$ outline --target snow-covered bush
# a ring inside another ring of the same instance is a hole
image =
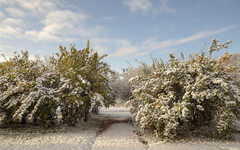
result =
[[[231,78],[232,78],[236,81],[235,84],[237,84],[240,88],[240,53],[230,54],[229,54],[225,52],[224,55],[222,55],[219,59],[219,63],[223,63],[221,64],[224,65],[227,72],[230,74]]]
[[[9,60],[0,63],[0,123],[4,124],[21,122],[22,123],[31,123],[47,127],[55,124],[57,118],[56,109],[60,106],[62,113],[62,122],[72,126],[76,124],[79,119],[83,118],[87,121],[90,109],[93,108],[97,109],[100,106],[108,107],[109,105],[114,104],[114,94],[109,82],[109,76],[112,72],[107,64],[101,61],[107,55],[99,56],[97,52],[89,49],[89,41],[86,49],[78,50],[72,45],[70,52],[60,46],[60,54],[57,54],[57,57],[53,56],[48,58],[46,62],[43,62],[38,59],[34,60],[30,60],[27,51],[22,53],[22,55],[15,54],[15,56]]]
[[[97,52],[89,48],[89,41],[86,49],[78,50],[73,45],[70,51],[67,51],[65,47],[64,48],[60,46],[60,53],[58,56],[56,66],[57,70],[62,77],[62,87],[58,90],[63,91],[59,93],[61,98],[61,108],[64,122],[70,125],[75,125],[79,118],[83,118],[87,121],[90,109],[93,108],[97,109],[100,106],[104,106],[108,107],[109,105],[114,104],[114,93],[109,85],[108,76],[112,72],[109,67],[106,63],[102,62],[102,59],[108,55],[99,56]]]
[[[173,139],[178,134],[178,130],[180,126],[185,124],[189,125],[192,129],[207,125],[213,128],[216,128],[218,133],[221,135],[230,135],[235,128],[235,120],[240,114],[240,100],[239,93],[240,95],[239,87],[234,82],[222,62],[222,59],[216,60],[212,59],[211,56],[213,51],[218,51],[222,48],[225,48],[230,42],[219,44],[218,45],[217,40],[213,39],[211,46],[209,48],[209,56],[205,55],[205,53],[197,54],[186,61],[175,58],[171,53],[170,58],[168,63],[164,63],[161,61],[154,60],[152,65],[154,70],[152,73],[141,76],[138,76],[130,80],[130,82],[140,82],[132,91],[135,98],[129,102],[132,104],[132,112],[136,114],[135,121],[140,124],[142,129],[150,129],[154,131],[156,136],[168,139]]]
[[[26,122],[47,126],[54,124],[54,118],[56,115],[55,111],[54,106],[56,107],[56,102],[54,94],[54,89],[58,86],[54,85],[57,83],[53,77],[57,75],[47,73],[47,75],[45,71],[47,69],[40,60],[30,60],[29,57],[27,50],[26,52],[22,52],[22,55],[15,54],[15,56],[9,60],[1,63],[0,80],[0,89],[1,93],[0,98],[0,112],[2,116],[2,123],[6,124],[9,123],[17,123],[15,122],[28,123]]]

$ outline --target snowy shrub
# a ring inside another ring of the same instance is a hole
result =
[[[40,60],[30,60],[28,57],[28,51],[22,53],[22,55],[15,54],[15,56],[8,61],[1,63],[0,92],[1,90],[0,101],[0,112],[3,117],[2,119],[2,123],[17,123],[15,122],[27,123],[27,122],[41,125],[46,126],[53,124],[55,113],[54,107],[49,105],[55,105],[54,89],[55,85],[55,81],[51,74],[45,74],[46,67],[41,64]],[[47,111],[47,107],[51,107]],[[51,122],[49,123],[45,122]]]
[[[220,63],[225,66],[226,71],[230,74],[231,78],[233,78],[235,80],[235,84],[237,84],[240,88],[240,54],[238,53],[233,54],[229,54],[225,52],[224,55],[222,55],[219,59],[219,63]]]
[[[180,126],[185,124],[194,129],[203,126],[207,125],[217,129],[217,132],[221,135],[226,135],[231,134],[235,127],[236,118],[240,116],[240,105],[239,88],[227,71],[222,59],[216,60],[211,58],[212,52],[214,51],[218,51],[222,48],[226,48],[230,41],[219,45],[214,38],[211,45],[209,48],[209,56],[206,56],[205,53],[197,54],[195,56],[191,56],[188,61],[177,59],[171,53],[168,64],[154,59],[152,67],[154,71],[150,74],[146,73],[145,75],[136,77],[131,79],[130,82],[139,82],[132,91],[135,98],[129,102],[132,104],[132,112],[136,114],[135,121],[140,125],[142,129],[149,129],[153,130],[156,136],[170,140],[175,138],[178,134],[178,130]]]
[[[72,45],[70,52],[60,46],[60,54],[47,58],[46,63],[39,60],[30,60],[28,57],[28,52],[23,52],[22,55],[15,54],[15,56],[8,61],[0,63],[0,123],[4,124],[21,122],[22,123],[30,123],[47,127],[54,125],[57,118],[56,109],[60,106],[62,113],[62,121],[67,124],[73,126],[82,118],[87,121],[90,109],[92,108],[98,109],[99,106],[103,106],[107,107],[112,104],[114,104],[114,94],[109,82],[109,76],[112,72],[107,64],[101,61],[107,55],[99,56],[97,52],[89,49],[89,41],[86,49],[78,50]]]
[[[64,122],[70,125],[75,125],[80,118],[84,118],[86,122],[88,118],[89,112],[92,107],[96,109],[100,106],[104,106],[108,107],[109,105],[114,104],[114,95],[110,86],[109,87],[108,75],[112,72],[107,64],[101,61],[101,60],[108,55],[99,56],[97,52],[89,49],[89,41],[86,49],[78,50],[73,45],[70,51],[68,51],[64,48],[60,46],[60,54],[56,54],[58,55],[56,66],[57,70],[62,77],[60,92],[59,92],[61,99],[61,108]]]
[[[54,73],[50,72],[52,73],[45,72],[42,76],[37,78],[36,80],[36,84],[33,91],[37,93],[36,97],[36,101],[33,109],[29,115],[27,116],[31,119],[35,119],[32,122],[37,125],[41,125],[47,127],[51,126],[56,124],[57,114],[56,115],[56,110],[59,105],[60,96],[59,98],[58,95],[58,89],[60,81],[60,77],[58,74]]]

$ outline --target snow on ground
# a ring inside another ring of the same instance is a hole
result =
[[[146,146],[141,143],[138,136],[133,132],[135,130],[134,126],[127,120],[130,120],[132,116],[129,112],[129,109],[122,107],[110,107],[109,109],[103,108],[100,110],[99,115],[93,117],[102,119],[103,122],[107,122],[109,120],[114,121],[118,121],[110,124],[108,128],[104,131],[98,135],[96,131],[100,129],[99,128],[91,130],[80,130],[58,133],[60,132],[52,133],[48,133],[44,134],[36,132],[32,133],[11,132],[6,135],[0,135],[0,150],[3,149],[9,150],[22,149],[26,150],[35,149],[42,149],[65,150],[69,149],[78,150],[92,150],[90,149],[98,150],[115,149],[113,150],[122,149],[126,149],[137,150],[146,149]]]
[[[129,121],[133,116],[129,113],[129,109],[119,106],[117,107],[111,107],[107,109],[105,108],[100,109],[99,115],[93,115],[89,122],[90,123],[81,123],[76,128],[60,127],[64,129],[56,130],[58,132],[42,133],[37,130],[33,132],[22,132],[15,130],[11,130],[7,132],[3,131],[5,129],[0,129],[0,150],[4,149],[9,150],[28,150],[32,149],[63,150],[109,150],[133,150],[135,149],[140,150],[144,149],[151,150],[178,150],[182,149],[187,150],[240,150],[240,123],[238,120],[238,132],[235,136],[235,141],[226,141],[222,142],[217,140],[213,141],[202,139],[204,140],[195,140],[182,142],[178,142],[166,143],[161,141],[157,141],[152,135],[147,135],[141,136],[137,131],[133,124]]]
[[[86,150],[91,149],[93,141],[96,135],[96,132],[92,131],[82,131],[84,132],[80,132],[74,133],[75,132],[57,133],[46,134],[44,135],[40,134],[34,135],[35,134],[21,135],[23,134],[13,136],[13,137],[0,136],[0,141],[1,141],[0,145],[0,149],[3,150]]]
[[[133,132],[135,129],[132,124],[126,123],[116,123],[118,124],[113,124],[110,128],[101,134],[97,137],[95,142],[93,145],[93,150],[136,150],[144,150],[148,147],[147,146],[142,144],[139,139],[138,135],[137,135]]]
[[[130,113],[128,108],[120,107],[111,107],[107,109],[105,108],[100,109],[99,116],[115,122],[116,123],[111,124],[109,128],[104,132],[97,136],[96,140],[93,145],[92,149],[95,150],[143,150],[147,148],[147,146],[142,144],[140,141],[140,137],[138,135],[134,133],[135,129],[133,125],[133,124],[128,121],[132,119],[132,114]]]
[[[127,108],[119,106],[117,107],[101,108],[99,112],[98,116],[107,118],[111,118],[117,120],[123,120],[132,119],[132,115],[133,116],[129,111],[129,108]]]

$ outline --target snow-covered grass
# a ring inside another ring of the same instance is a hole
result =
[[[28,149],[52,149],[56,150],[61,149],[67,150],[65,149],[92,150],[90,149],[99,150],[113,149],[115,150],[120,149],[127,150],[131,150],[135,149],[139,150],[143,149],[156,150],[160,149],[163,150],[180,150],[178,149],[191,150],[197,149],[206,150],[240,150],[240,122],[238,122],[238,132],[234,134],[235,138],[234,140],[227,140],[223,141],[215,140],[211,140],[204,138],[199,137],[191,139],[191,136],[185,140],[170,143],[157,140],[156,138],[149,134],[142,135],[138,132],[136,127],[128,120],[133,116],[129,113],[129,109],[121,106],[105,108],[100,109],[99,115],[92,115],[87,123],[81,122],[75,127],[71,127],[63,126],[55,128],[44,130],[38,127],[7,129],[0,129],[0,149],[8,150],[23,149]],[[106,129],[99,132],[101,129],[104,123],[108,125]],[[108,121],[113,121],[108,124]]]
[[[24,135],[22,134],[11,136],[5,136],[1,135],[0,138],[1,143],[0,145],[0,149],[11,150],[16,150],[14,149],[23,150],[33,150],[31,149],[37,150],[41,150],[45,149],[47,150],[52,149],[59,150],[76,149],[80,149],[84,150],[91,149],[93,141],[96,135],[96,132],[92,130],[89,131],[73,132],[56,133],[42,134],[28,134]]]

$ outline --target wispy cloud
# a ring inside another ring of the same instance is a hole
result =
[[[165,13],[168,13],[173,14],[178,10],[169,7],[168,4],[168,0],[160,0],[160,4],[158,8],[154,9],[153,12],[154,14],[163,13],[161,12]]]
[[[117,51],[116,51],[108,56],[111,58],[112,57],[120,57],[133,55],[137,54],[138,50],[138,48],[134,46],[130,45],[123,45],[123,46],[118,48]]]
[[[160,50],[164,53],[171,51],[175,51],[177,49],[172,49],[173,46],[179,45],[197,40],[211,36],[225,32],[234,28],[238,26],[234,25],[222,28],[218,30],[211,30],[213,31],[208,30],[202,31],[187,37],[176,39],[169,39],[162,41],[158,41],[156,37],[147,39],[137,46],[132,44],[131,42],[125,39],[109,38],[96,38],[90,39],[91,43],[93,43],[93,46],[95,50],[99,50],[102,52],[106,53],[110,53],[108,58],[123,57],[133,57],[146,55],[156,50]],[[107,48],[109,48],[112,47],[111,51]]]
[[[0,38],[5,38],[7,39],[12,38],[10,39],[14,38],[18,38],[23,37],[22,34],[23,29],[19,26],[24,26],[24,23],[22,19],[10,18],[8,18],[4,17],[2,22],[0,22]]]
[[[149,0],[126,0],[128,1],[124,1],[123,4],[129,6],[130,10],[133,12],[141,11],[145,12],[146,11],[150,8],[152,7],[151,1]]]
[[[9,0],[0,0],[0,4],[6,4],[8,1]]]
[[[237,27],[237,25],[233,25],[231,26],[225,27],[218,30],[209,31],[211,30],[202,31],[188,37],[177,39],[170,39],[162,41],[157,41],[157,38],[151,38],[144,41],[142,47],[146,50],[152,51],[155,50],[159,50],[164,49],[169,47],[178,45],[193,41],[197,40],[211,36],[225,32],[236,27]]]
[[[23,24],[23,23],[22,19],[11,18],[7,18],[5,19],[4,19],[2,23],[6,25],[16,25]]]
[[[0,0],[0,4],[4,6],[4,5],[10,7],[14,8],[14,11],[13,9],[7,10],[14,14],[14,12],[24,10],[24,12],[29,12],[29,14],[34,16],[39,17],[43,14],[46,14],[51,11],[56,9],[57,7],[55,6],[61,4],[60,1],[52,0],[33,0],[35,1],[29,0],[10,0],[12,1],[6,0]],[[20,8],[16,8],[17,5]]]
[[[6,38],[19,37],[21,35],[22,29],[17,27],[13,27],[9,25],[4,25],[0,27],[0,38]]]
[[[0,9],[0,18],[4,17],[4,15],[2,11]]]
[[[32,1],[28,0],[16,0],[17,3],[23,8],[31,12],[32,15],[38,16],[40,14],[46,14],[51,11],[57,9],[57,7],[56,7],[59,3],[58,1],[48,0],[36,0]]]
[[[125,39],[113,38],[92,38],[94,39],[90,39],[93,44],[93,46],[95,50],[99,51],[99,48],[101,48],[100,51],[104,51],[106,54],[106,52],[110,52],[109,47],[114,49],[111,49],[112,53],[109,54],[108,58],[117,57],[132,56],[136,56],[138,54],[138,50],[139,50],[137,46],[135,46],[129,41]],[[102,49],[106,48],[105,49],[105,50]]]
[[[14,7],[9,7],[5,9],[12,17],[22,17],[26,16],[26,13],[22,10],[18,8]]]
[[[163,0],[153,1],[155,2],[159,2],[159,4],[157,5],[153,5],[152,1],[150,0],[127,0],[123,2],[123,4],[128,6],[130,8],[131,12],[145,12],[149,10],[154,14],[157,15],[155,14],[164,13],[173,14],[178,10],[169,7],[168,5],[168,1],[170,0]]]

